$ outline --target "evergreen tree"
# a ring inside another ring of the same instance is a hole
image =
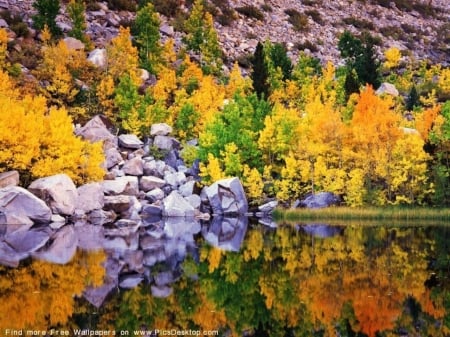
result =
[[[258,41],[252,60],[252,67],[251,78],[253,82],[253,87],[259,99],[267,99],[269,95],[268,73],[268,69],[267,64],[265,60],[265,56],[263,44]]]
[[[338,48],[343,58],[345,59],[349,74],[354,70],[356,73],[358,86],[362,86],[369,84],[376,88],[380,86],[380,75],[379,68],[380,64],[375,55],[374,40],[369,34],[365,34],[360,38],[356,37],[346,30],[339,39]],[[349,78],[349,82],[354,79]],[[348,96],[352,92],[347,92]]]
[[[222,67],[222,52],[220,48],[217,33],[214,28],[212,14],[207,13],[204,8],[204,4],[203,0],[196,0],[193,5],[191,13],[185,24],[187,34],[183,40],[188,49],[199,54],[202,61],[200,61],[202,69],[205,74],[212,74],[219,75]]]
[[[57,26],[56,21],[56,16],[58,15],[60,8],[60,4],[59,0],[36,0],[33,4],[33,8],[37,10],[37,14],[33,16],[34,27],[39,30],[43,30],[47,26],[51,33],[54,38],[61,37],[62,33],[61,29]]]
[[[160,22],[158,15],[155,10],[153,5],[151,3],[147,3],[147,5],[140,9],[137,13],[135,22],[133,28],[133,33],[136,38],[136,41],[139,55],[140,65],[151,73],[155,74],[157,66],[161,61],[162,47],[160,44],[160,36],[159,32]]]
[[[287,51],[284,45],[280,43],[274,43],[270,49],[270,58],[272,63],[275,68],[279,67],[281,69],[283,76],[283,80],[291,79],[292,72],[293,66],[291,61],[287,55]]]
[[[85,43],[89,43],[89,40],[85,33],[85,30],[87,26],[85,20],[85,5],[83,1],[79,0],[71,0],[67,6],[67,11],[70,18],[73,26],[71,30],[68,35],[77,39]]]
[[[418,93],[415,85],[413,85],[407,97],[406,102],[406,106],[405,106],[408,111],[412,111],[414,108],[415,107],[420,105],[420,102]]]

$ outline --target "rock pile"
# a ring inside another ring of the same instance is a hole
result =
[[[87,140],[104,142],[106,173],[105,180],[76,187],[69,176],[62,174],[37,179],[26,189],[18,186],[19,179],[17,171],[0,174],[0,264],[16,268],[22,260],[31,257],[59,264],[69,263],[78,249],[90,250],[103,249],[110,253],[105,265],[107,276],[103,287],[86,289],[86,299],[99,306],[114,287],[130,288],[143,281],[152,282],[152,291],[155,296],[168,296],[171,291],[169,286],[180,274],[179,266],[187,254],[197,256],[194,235],[202,233],[208,242],[223,249],[237,251],[243,241],[247,227],[248,203],[242,186],[238,178],[230,178],[218,181],[208,187],[200,188],[198,162],[188,169],[180,157],[180,143],[170,135],[172,128],[165,124],[152,125],[149,138],[144,142],[132,134],[116,136],[108,129],[108,122],[100,116],[96,116],[82,127],[76,128],[76,133]],[[271,212],[277,203],[271,202],[261,207],[258,215],[262,216]],[[150,268],[157,263],[167,265],[167,269],[154,275]]]
[[[254,52],[258,41],[268,40],[285,44],[289,50],[289,55],[296,61],[300,50],[312,54],[323,62],[330,61],[338,63],[340,59],[337,45],[340,34],[345,30],[357,33],[368,29],[371,34],[381,38],[383,42],[383,50],[394,46],[406,53],[410,53],[416,59],[428,59],[448,65],[448,44],[446,45],[445,38],[448,34],[449,3],[445,0],[433,1],[432,15],[397,8],[392,1],[388,7],[381,6],[375,2],[342,0],[325,2],[319,1],[296,1],[292,0],[264,1],[235,0],[228,5],[234,9],[244,6],[252,6],[262,13],[264,19],[258,20],[236,12],[230,25],[223,26],[216,21],[215,26],[218,33],[221,46],[228,61],[241,60]],[[120,25],[134,20],[136,13],[123,10],[119,11],[109,8],[107,2],[95,2],[98,8],[86,10],[87,33],[97,48],[104,48],[110,39],[116,36]],[[32,28],[32,15],[36,12],[32,7],[33,0],[0,0],[0,9],[6,9],[21,16],[28,25]],[[174,39],[176,47],[180,47],[182,43],[182,33],[175,30],[171,19],[161,15],[160,32],[163,40],[169,37]],[[285,10],[294,10],[306,17],[305,29],[299,31],[290,22]],[[72,26],[63,2],[62,7],[57,19],[57,23],[64,33],[70,32]],[[0,19],[0,26],[8,28],[7,21]]]

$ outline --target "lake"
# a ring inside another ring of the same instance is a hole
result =
[[[246,218],[215,219],[209,223],[182,220],[146,221],[137,229],[129,230],[90,225],[85,238],[81,234],[78,251],[70,263],[63,265],[32,259],[23,260],[18,268],[0,266],[0,335],[93,336],[172,336],[177,335],[246,336],[365,336],[373,337],[404,336],[450,336],[450,227],[443,224],[421,225],[397,225],[349,224],[345,225],[253,223]],[[91,249],[100,241],[105,249]]]

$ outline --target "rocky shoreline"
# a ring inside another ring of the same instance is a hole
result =
[[[144,142],[134,135],[113,135],[108,128],[104,118],[98,115],[75,132],[86,140],[104,142],[106,173],[104,181],[85,184],[77,188],[69,176],[62,174],[41,178],[32,182],[27,189],[19,187],[19,175],[15,170],[0,174],[0,264],[11,267],[18,267],[20,263],[30,257],[58,264],[65,264],[71,261],[77,250],[105,250],[108,256],[105,266],[107,276],[103,286],[86,290],[85,297],[96,306],[100,306],[110,291],[116,287],[131,288],[144,281],[151,283],[153,296],[166,297],[172,292],[168,285],[180,275],[181,263],[189,252],[193,257],[198,255],[194,237],[201,234],[207,242],[224,250],[238,251],[245,236],[249,216],[260,216],[262,224],[273,225],[270,215],[277,203],[272,201],[254,210],[250,210],[242,185],[238,178],[223,179],[203,188],[198,187],[199,171],[197,162],[188,169],[180,157],[180,143],[170,135],[171,127],[166,124],[153,125],[148,139]],[[150,268],[158,262],[168,266],[166,271],[154,275]],[[155,159],[150,149],[164,155],[162,159]]]

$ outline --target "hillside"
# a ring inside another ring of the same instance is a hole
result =
[[[258,41],[268,40],[285,44],[288,49],[290,57],[295,61],[301,49],[318,58],[324,63],[329,60],[339,63],[339,54],[337,47],[339,37],[346,29],[356,34],[367,30],[378,39],[380,52],[393,46],[401,50],[403,55],[410,56],[414,59],[427,59],[445,66],[450,63],[450,3],[445,0],[424,1],[348,0],[331,1],[317,0],[296,1],[292,0],[260,0],[256,1],[240,0],[224,1],[210,0],[205,8],[213,15],[221,46],[229,65],[237,59],[244,68],[248,63],[248,58],[254,51]],[[87,33],[97,47],[104,46],[112,37],[116,36],[120,25],[128,25],[134,20],[136,4],[131,0],[110,0],[106,2],[98,2],[91,0],[86,2]],[[187,16],[190,6],[189,1],[172,0],[166,1],[154,0],[155,7],[161,14],[161,28],[162,38],[174,37],[177,44],[181,45],[183,21]],[[0,8],[20,17],[28,26],[32,28],[32,16],[35,11],[32,6],[33,0],[0,0]],[[72,27],[63,2],[57,22],[64,32],[68,32]],[[9,25],[3,20],[0,25],[4,27]],[[9,36],[14,38],[14,32]]]

